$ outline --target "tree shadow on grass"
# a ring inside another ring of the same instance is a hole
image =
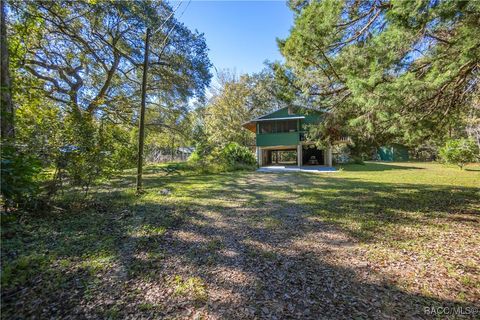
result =
[[[363,171],[367,172],[372,171],[380,171],[401,170],[421,170],[425,168],[413,166],[408,166],[396,164],[392,163],[392,164],[387,163],[371,162],[365,162],[365,164],[350,164],[338,165],[335,167],[341,168],[345,171],[351,171],[358,172]]]
[[[236,214],[224,214],[233,209],[227,206],[217,208],[223,219],[221,225],[200,207],[195,207],[193,220],[180,225],[165,236],[148,236],[142,241],[144,250],[161,250],[166,258],[163,262],[164,272],[168,275],[179,274],[188,279],[198,278],[203,280],[212,297],[202,304],[207,314],[222,318],[285,318],[330,319],[360,317],[379,318],[397,317],[408,318],[430,318],[424,308],[439,307],[466,307],[472,305],[403,291],[387,274],[375,279],[364,276],[372,271],[362,258],[347,256],[340,260],[333,252],[354,245],[342,228],[309,219],[310,215],[305,212],[293,212],[281,205],[265,210],[235,208]],[[185,315],[188,308],[180,307],[157,314],[160,316]],[[154,283],[163,277],[156,274],[150,281]],[[190,297],[187,304],[195,306],[195,299]],[[136,264],[145,265],[145,260],[136,260]],[[178,302],[167,301],[171,304],[182,305]],[[264,223],[272,220],[277,222],[273,224]],[[306,243],[299,243],[299,239],[305,239]],[[355,259],[360,263],[350,263]]]
[[[187,176],[162,179],[164,187],[172,187],[172,193],[186,197],[190,203],[215,208],[217,201],[208,201],[213,200],[242,202],[246,205],[260,208],[274,205],[280,207],[294,206],[312,215],[334,223],[341,222],[347,231],[364,241],[374,238],[388,226],[401,225],[414,225],[420,223],[429,223],[427,218],[448,214],[478,211],[478,202],[476,196],[478,189],[474,188],[427,185],[428,184],[388,183],[372,182],[351,178],[325,177],[320,178],[305,173],[271,174],[250,175],[244,180],[242,174],[226,175]],[[146,178],[146,188],[156,189],[158,178]],[[205,180],[210,182],[205,186]]]
[[[95,195],[106,202],[100,211],[70,213],[34,221],[17,230],[16,236],[8,240],[1,259],[9,265],[22,256],[37,254],[48,255],[46,262],[37,262],[38,271],[21,284],[10,284],[2,292],[2,313],[10,318],[47,317],[136,318],[191,317],[194,309],[202,315],[221,318],[285,318],[328,319],[361,317],[372,318],[431,318],[423,312],[425,307],[467,307],[471,304],[404,291],[389,274],[377,271],[355,249],[355,244],[379,241],[389,232],[384,226],[415,226],[419,223],[431,223],[428,215],[446,215],[476,203],[476,189],[416,184],[389,184],[331,177],[320,178],[305,174],[266,175],[236,173],[220,175],[155,177],[147,176],[145,182],[147,193],[132,206],[131,193],[100,191]],[[157,195],[162,188],[169,188],[178,201],[171,201],[171,195]],[[66,275],[57,284],[52,280],[62,274]],[[476,223],[471,221],[457,221],[466,224]],[[38,276],[42,282],[33,282]]]

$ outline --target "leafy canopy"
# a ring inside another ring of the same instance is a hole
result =
[[[140,67],[143,61],[144,36],[146,28],[150,27],[155,31],[151,40],[149,91],[149,98],[158,98],[163,101],[185,101],[193,96],[202,97],[211,76],[209,72],[210,63],[207,56],[207,49],[203,35],[191,31],[173,17],[173,9],[165,2],[139,1],[132,2],[112,1],[59,1],[51,2],[25,1],[12,4],[14,12],[14,28],[18,33],[18,51],[23,55],[21,68],[42,81],[41,85],[35,87],[51,99],[63,105],[65,109],[78,115],[92,115],[100,113],[114,121],[130,116],[135,112],[131,109],[140,101]]]
[[[154,133],[162,142],[168,140],[168,134],[190,131],[190,122],[185,109],[191,98],[202,101],[211,77],[206,43],[203,35],[189,29],[176,19],[174,9],[165,1],[82,1],[2,1],[7,7],[8,28],[2,28],[8,38],[8,48],[13,86],[11,90],[16,112],[16,150],[2,155],[6,170],[2,176],[2,193],[17,204],[22,197],[22,192],[8,196],[6,190],[26,190],[23,194],[26,198],[31,192],[25,189],[23,181],[34,183],[38,167],[52,169],[50,195],[60,188],[80,185],[87,192],[90,185],[117,170],[132,166],[135,160],[138,114],[146,27],[156,31],[152,34],[148,76],[147,99],[148,133]]]
[[[211,144],[224,146],[230,142],[234,142],[246,146],[251,146],[255,144],[254,140],[255,135],[251,132],[242,128],[242,126],[245,122],[284,106],[286,98],[281,95],[286,92],[281,90],[282,86],[275,81],[274,71],[274,67],[267,67],[259,73],[242,75],[238,77],[234,74],[224,71],[219,73],[217,81],[218,85],[212,88],[211,93],[211,97],[200,111],[201,122],[204,127],[205,139]]]
[[[315,108],[329,108],[335,116],[330,122],[346,125],[351,135],[358,135],[361,139],[380,142],[400,138],[408,142],[414,143],[436,135],[444,135],[446,129],[456,125],[470,107],[473,93],[478,90],[478,77],[480,57],[480,3],[476,1],[425,1],[379,0],[362,1],[350,0],[326,0],[322,1],[291,1],[290,5],[296,14],[295,24],[286,40],[279,40],[280,49],[286,60],[286,65],[293,70],[297,86]]]

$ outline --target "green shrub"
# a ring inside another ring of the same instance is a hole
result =
[[[237,143],[230,143],[226,145],[220,153],[220,156],[223,162],[228,166],[234,168],[238,165],[243,166],[255,166],[256,160],[254,154],[246,147],[242,146]]]
[[[198,152],[196,151],[194,151],[189,157],[187,161],[187,162],[192,163],[198,163],[201,159],[201,158]]]
[[[194,151],[188,159],[188,163],[197,170],[203,173],[209,173],[242,170],[251,170],[255,168],[256,162],[254,154],[247,148],[236,143],[230,143],[223,148],[207,148],[203,147]]]
[[[479,156],[479,150],[477,144],[471,139],[454,139],[448,140],[443,148],[441,148],[439,153],[441,160],[446,163],[458,165],[462,170],[466,163],[473,162],[477,161]]]
[[[39,190],[38,176],[41,170],[41,162],[35,157],[19,150],[12,146],[2,146],[1,163],[1,192],[3,196],[6,208],[17,206],[23,207],[32,204],[38,194]]]
[[[54,195],[62,189],[73,187],[75,188],[80,187],[85,191],[84,196],[86,196],[92,186],[101,181],[107,179],[117,172],[135,165],[136,152],[136,138],[134,129],[131,134],[123,129],[87,121],[74,121],[74,119],[66,119],[70,129],[64,135],[63,140],[68,142],[57,148],[54,159],[56,172],[54,179],[51,183],[49,194]]]
[[[211,154],[214,148],[213,148],[209,145],[205,143],[197,143],[195,147],[195,149],[189,157],[187,161],[190,164],[194,166],[207,165],[210,161],[209,157]]]

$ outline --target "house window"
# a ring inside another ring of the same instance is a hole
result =
[[[273,122],[267,121],[269,122],[262,122],[259,124],[260,128],[260,132],[263,134],[264,133],[274,133],[275,126],[273,125],[276,124],[272,121]]]
[[[295,120],[285,120],[281,121],[277,121],[277,128],[276,132],[279,133],[292,132],[296,132],[297,130],[297,121]]]
[[[277,128],[276,128],[278,133],[288,132],[288,125],[287,121],[277,121]]]
[[[295,120],[281,120],[277,121],[269,121],[261,122],[259,123],[260,133],[280,133],[293,132],[297,132],[297,121]]]
[[[291,132],[296,132],[298,129],[297,125],[297,121],[293,120],[289,120],[291,121],[288,121],[288,131]]]

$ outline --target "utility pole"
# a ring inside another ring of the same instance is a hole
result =
[[[139,135],[138,157],[137,174],[137,193],[140,193],[142,191],[143,183],[142,179],[143,169],[143,162],[144,142],[145,120],[146,98],[146,92],[148,68],[149,47],[150,33],[150,28],[147,28],[146,32],[144,56],[143,71],[142,85],[141,90],[141,107],[140,112]]]

